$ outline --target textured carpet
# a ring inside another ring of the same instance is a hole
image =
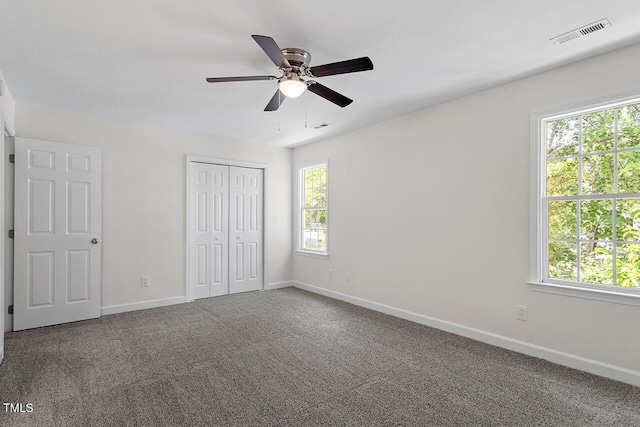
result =
[[[226,425],[308,426],[640,426],[640,389],[546,362],[289,287],[281,290],[240,294],[167,307],[106,316],[99,319],[6,334],[5,360],[0,367],[0,401],[33,404],[33,412],[8,414],[0,406],[0,425],[55,426],[157,426]]]

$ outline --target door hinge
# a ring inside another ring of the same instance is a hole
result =
[[[13,314],[14,310],[14,305],[9,305],[8,308],[8,314]]]
[[[14,237],[14,230],[9,230],[8,233],[8,237],[13,239]]]
[[[15,163],[15,154],[9,154],[9,162],[11,163]]]

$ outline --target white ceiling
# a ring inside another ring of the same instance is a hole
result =
[[[83,112],[217,136],[224,139],[287,146],[313,141],[377,122],[531,74],[640,41],[640,1],[636,0],[407,0],[401,1],[327,0],[315,3],[286,0],[194,0],[187,2],[171,0],[112,0],[108,1],[46,0],[0,0],[0,68],[16,101]],[[372,71],[321,78],[319,82],[355,100],[344,110],[313,94],[285,101],[278,112],[262,112],[277,87],[276,81],[265,81],[206,84],[205,77],[277,74],[276,67],[252,39],[251,34],[269,35],[282,47],[299,47],[312,53],[311,66],[369,55],[376,68]],[[606,17],[613,24],[610,28],[561,45],[552,44],[548,39]],[[309,127],[324,121],[332,124],[318,131]]]

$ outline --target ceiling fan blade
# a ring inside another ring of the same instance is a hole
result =
[[[282,92],[278,89],[265,108],[264,111],[276,111],[279,107],[286,97]]]
[[[359,58],[311,67],[309,70],[314,77],[321,77],[333,75],[373,70],[373,64],[369,57],[362,57]]]
[[[291,66],[287,59],[284,56],[280,48],[274,40],[273,38],[267,36],[257,35],[252,35],[252,37],[259,45],[270,58],[278,68],[291,68]]]
[[[228,77],[210,77],[205,80],[210,83],[223,82],[249,81],[268,80],[273,80],[277,78],[274,76],[269,76],[266,75],[262,76],[250,76]]]
[[[343,108],[347,106],[353,102],[353,100],[319,83],[312,81],[308,86],[308,90]]]

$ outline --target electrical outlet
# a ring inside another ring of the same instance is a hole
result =
[[[346,282],[350,282],[351,280],[351,273],[348,273],[348,271],[345,275],[345,280]]]
[[[517,320],[524,321],[524,322],[528,321],[528,307],[526,306],[521,305],[517,305]]]
[[[149,285],[149,278],[148,276],[144,276],[142,277],[141,278],[141,287],[148,287]]]
[[[332,279],[334,278],[334,274],[333,269],[329,269],[329,278]]]

